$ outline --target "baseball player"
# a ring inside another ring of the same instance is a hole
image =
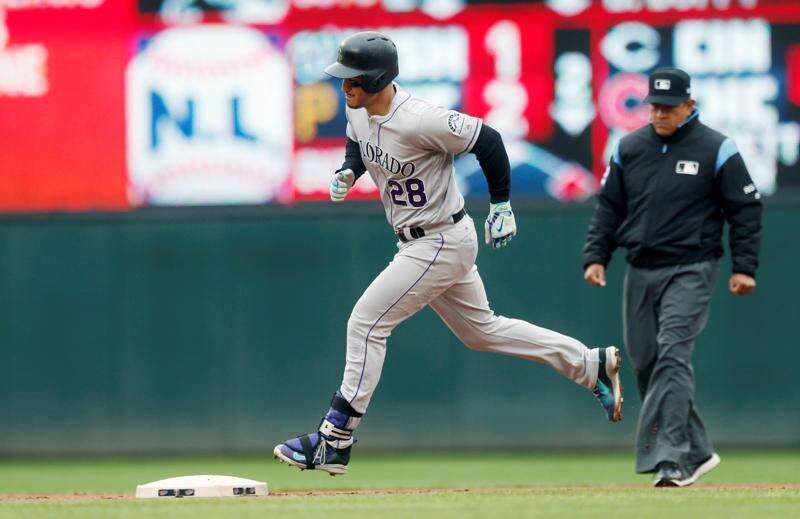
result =
[[[337,62],[327,67],[325,73],[341,79],[346,102],[347,136],[344,166],[333,175],[329,190],[332,201],[341,201],[361,174],[368,173],[379,188],[387,219],[398,237],[398,252],[357,301],[347,325],[347,352],[343,380],[316,432],[288,440],[274,447],[275,458],[303,469],[321,469],[333,475],[346,473],[355,431],[361,421],[380,378],[389,335],[395,327],[428,304],[468,348],[498,353],[546,364],[594,393],[612,422],[620,421],[623,398],[619,379],[620,353],[616,346],[590,349],[577,340],[526,322],[493,314],[475,263],[478,248],[474,222],[464,210],[464,200],[455,182],[453,162],[456,154],[475,153],[487,178],[491,199],[484,229],[485,242],[497,250],[507,245],[518,231],[509,201],[510,181],[509,161],[500,134],[477,118],[439,107],[411,95],[392,81],[399,74],[396,47],[390,39],[379,32],[360,32],[345,39],[340,46]]]

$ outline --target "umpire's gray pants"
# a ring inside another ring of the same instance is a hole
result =
[[[718,270],[718,260],[704,262],[651,269],[628,267],[625,278],[623,299],[624,339],[636,379],[642,403],[636,434],[637,473],[654,472],[661,461],[670,461],[683,465],[705,460],[714,452],[694,402],[694,380],[691,357],[695,340],[706,325],[710,301]]]

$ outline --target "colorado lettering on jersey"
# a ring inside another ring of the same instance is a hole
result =
[[[365,142],[358,140],[362,157],[372,163],[381,167],[391,174],[403,177],[409,177],[414,174],[416,167],[413,162],[401,162],[386,152],[381,147],[372,144],[368,141]]]

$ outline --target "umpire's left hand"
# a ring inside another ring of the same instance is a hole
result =
[[[739,273],[734,273],[729,280],[729,289],[733,294],[740,295],[745,295],[751,293],[756,287],[756,283],[754,278],[748,275]]]

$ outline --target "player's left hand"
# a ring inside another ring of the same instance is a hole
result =
[[[490,203],[489,213],[485,223],[485,244],[491,244],[494,249],[498,249],[508,245],[517,232],[515,218],[510,205],[509,201],[493,204]]]
[[[734,273],[729,280],[729,289],[733,294],[740,295],[745,295],[750,293],[755,290],[756,284],[755,279],[749,275],[738,273]]]

